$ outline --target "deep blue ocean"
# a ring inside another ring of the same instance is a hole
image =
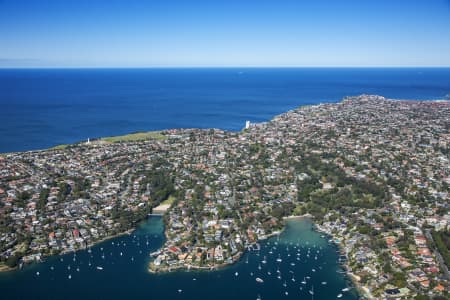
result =
[[[186,127],[207,128],[212,127],[230,130],[240,130],[244,125],[246,119],[255,122],[270,120],[273,116],[305,104],[340,101],[345,96],[365,93],[376,94],[394,98],[423,99],[440,99],[450,93],[450,68],[256,68],[230,68],[206,69],[0,69],[0,152],[20,151],[45,148],[61,144],[77,142],[89,138],[124,134],[131,132]]]

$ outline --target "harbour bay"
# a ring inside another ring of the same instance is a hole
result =
[[[156,250],[163,242],[163,223],[161,217],[151,217],[132,233],[109,240],[95,246],[90,249],[64,255],[47,258],[45,262],[26,266],[21,270],[0,274],[0,284],[2,295],[10,299],[115,299],[132,298],[159,299],[163,297],[170,299],[210,299],[213,294],[215,299],[256,299],[259,295],[261,299],[327,299],[333,299],[342,294],[341,299],[357,299],[356,291],[352,287],[346,275],[342,273],[338,260],[339,255],[337,246],[329,242],[328,238],[313,230],[310,219],[300,219],[288,220],[286,228],[279,237],[273,237],[260,243],[261,247],[260,251],[249,251],[236,263],[223,269],[212,271],[180,271],[161,274],[152,274],[147,271],[150,252]],[[350,286],[349,292],[341,291]],[[257,282],[255,278],[260,278],[263,282]]]

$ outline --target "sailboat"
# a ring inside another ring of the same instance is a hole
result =
[[[312,295],[312,299],[313,299],[314,293],[314,286],[312,286],[311,290],[308,292]]]

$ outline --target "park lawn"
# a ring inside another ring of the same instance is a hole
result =
[[[111,142],[111,143],[118,142],[136,141],[143,140],[151,139],[162,140],[166,139],[167,137],[161,134],[160,131],[150,131],[148,132],[141,132],[133,133],[125,135],[101,138],[102,141]]]
[[[171,204],[175,201],[175,197],[171,195],[167,198],[167,199],[160,203],[160,205],[170,205],[168,206],[173,205]]]

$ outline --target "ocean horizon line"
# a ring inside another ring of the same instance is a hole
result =
[[[0,66],[0,70],[75,70],[79,69],[88,70],[116,69],[121,70],[135,70],[158,69],[450,69],[450,66]]]

